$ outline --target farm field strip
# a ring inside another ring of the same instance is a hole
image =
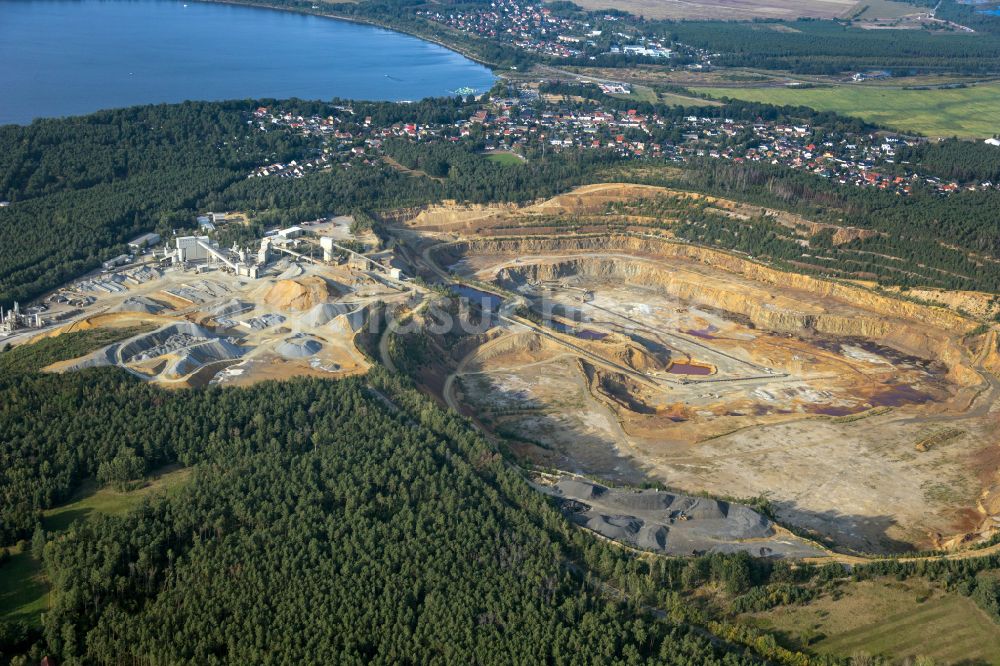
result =
[[[914,131],[930,136],[972,138],[986,138],[1000,132],[1000,84],[985,84],[961,88],[918,90],[891,89],[875,86],[846,85],[814,88],[744,88],[720,87],[699,89],[715,96],[782,105],[805,105],[820,111],[832,111],[892,127],[904,131]]]

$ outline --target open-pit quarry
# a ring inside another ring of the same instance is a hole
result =
[[[504,441],[518,457],[543,469],[582,474],[620,484],[658,481],[673,491],[736,498],[766,497],[781,523],[811,533],[846,551],[880,553],[968,544],[994,532],[1000,513],[997,371],[1000,367],[995,330],[960,312],[859,284],[788,273],[734,254],[702,248],[649,233],[540,233],[512,209],[467,209],[451,215],[422,214],[398,227],[400,235],[433,272],[501,294],[506,309],[489,332],[462,337],[451,332],[433,344],[449,373],[444,381],[425,384]]]
[[[561,500],[576,523],[632,546],[672,553],[736,549],[799,557],[816,546],[777,531],[779,524],[844,551],[875,553],[970,546],[1000,530],[1000,391],[995,298],[984,294],[915,290],[910,295],[868,284],[785,272],[743,255],[698,246],[672,238],[668,225],[612,216],[614,204],[663,193],[649,185],[592,185],[528,207],[442,205],[383,216],[388,238],[373,240],[377,251],[318,260],[308,255],[330,230],[318,228],[251,278],[216,262],[170,264],[152,259],[76,281],[48,297],[43,329],[19,331],[20,339],[100,326],[144,328],[142,333],[83,357],[55,364],[51,372],[111,364],[166,387],[233,385],[303,375],[338,377],[367,371],[369,354],[412,378],[443,403],[463,413],[539,477],[599,480],[608,487],[660,484],[672,499],[653,514],[638,515],[615,501],[587,502],[554,483],[545,491]],[[776,212],[772,218],[796,234],[832,231]],[[710,206],[734,216],[759,215],[733,202],[712,199]],[[693,527],[673,509],[690,505],[711,518]],[[765,509],[766,530],[744,511],[749,503]],[[864,231],[838,227],[832,237],[848,243]]]

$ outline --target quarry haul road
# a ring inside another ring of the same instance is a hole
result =
[[[836,562],[845,566],[856,566],[891,560],[909,563],[924,561],[973,559],[994,555],[1000,552],[1000,543],[983,548],[941,552],[935,554],[892,557],[837,552],[817,544],[824,553],[822,557],[802,559],[803,562],[827,563]],[[899,422],[946,421],[986,416],[992,406],[1000,396],[1000,380],[986,372],[980,371],[983,381],[982,387],[967,404],[960,415],[938,415],[931,417],[902,417]],[[565,348],[568,352],[607,366],[608,362],[604,358],[595,357],[587,351],[532,322],[520,319],[506,318],[510,322],[519,324]],[[417,253],[425,267],[441,279],[444,284],[453,284],[460,281],[439,266],[432,256],[433,252],[451,243],[446,242],[425,247]],[[454,377],[460,374],[468,366],[461,364],[459,369],[446,378],[444,400],[449,407],[458,411],[460,406],[455,396]],[[650,377],[639,375],[644,384],[649,384]],[[494,440],[478,423],[476,428]],[[617,318],[622,314],[612,311],[606,313]],[[696,345],[697,341],[684,340]],[[632,371],[626,374],[633,376]],[[982,357],[975,360],[981,362]]]
[[[506,315],[497,313],[498,319],[510,323],[522,325],[551,340],[594,362],[627,375],[655,389],[671,388],[669,385],[679,385],[685,383],[678,380],[670,380],[662,378],[654,378],[625,366],[617,364],[557,336],[543,326],[532,321],[513,315]],[[430,269],[449,285],[462,285],[461,281],[457,279],[439,266],[431,256],[431,252],[438,247],[433,245],[424,249],[421,255],[424,261]],[[503,294],[494,294],[502,298]]]

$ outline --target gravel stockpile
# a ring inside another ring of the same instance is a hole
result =
[[[305,358],[315,355],[322,350],[322,343],[313,338],[299,334],[286,339],[279,343],[275,348],[278,353],[286,358],[292,359]]]
[[[165,309],[164,305],[154,300],[144,296],[134,296],[125,299],[118,307],[114,308],[114,311],[121,312],[139,312],[149,314],[157,314],[161,312]]]
[[[559,500],[564,512],[571,521],[606,537],[636,548],[672,555],[694,555],[713,552],[733,552],[743,549],[756,556],[800,558],[823,555],[822,551],[803,540],[779,535],[769,519],[747,506],[708,498],[687,496],[658,490],[634,490],[609,488],[583,479],[565,476],[553,486],[534,486],[539,490]]]
[[[332,303],[322,303],[315,306],[302,315],[301,321],[304,325],[312,327],[318,327],[326,324],[336,317],[349,312],[349,308],[346,304]]]

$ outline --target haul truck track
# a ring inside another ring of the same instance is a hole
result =
[[[445,284],[468,283],[504,296],[518,291],[522,303],[544,296],[559,305],[560,331],[507,312],[500,321],[508,330],[546,341],[542,346],[503,345],[504,336],[459,360],[443,381],[445,402],[466,413],[495,415],[486,425],[515,437],[516,454],[539,465],[630,483],[652,478],[680,491],[746,497],[768,493],[782,522],[820,535],[846,552],[879,554],[942,548],[981,541],[995,530],[989,507],[998,507],[1000,458],[990,435],[1000,384],[983,368],[1000,366],[990,346],[993,330],[969,352],[965,337],[979,325],[951,309],[924,305],[863,286],[782,272],[744,257],[645,234],[565,234],[554,236],[477,236],[487,214],[496,219],[487,230],[503,228],[503,217],[520,213],[501,210],[478,213],[465,238],[455,239],[456,221],[448,233],[421,232],[419,223],[402,229],[420,266]],[[708,376],[673,374],[662,369],[678,359],[715,368]],[[924,450],[913,447],[946,425],[960,434]],[[590,392],[579,393],[581,360],[588,375]],[[609,408],[616,418],[612,426],[596,416]],[[844,564],[871,560],[842,554]],[[589,327],[601,335],[580,339]],[[466,378],[458,395],[457,377]]]

